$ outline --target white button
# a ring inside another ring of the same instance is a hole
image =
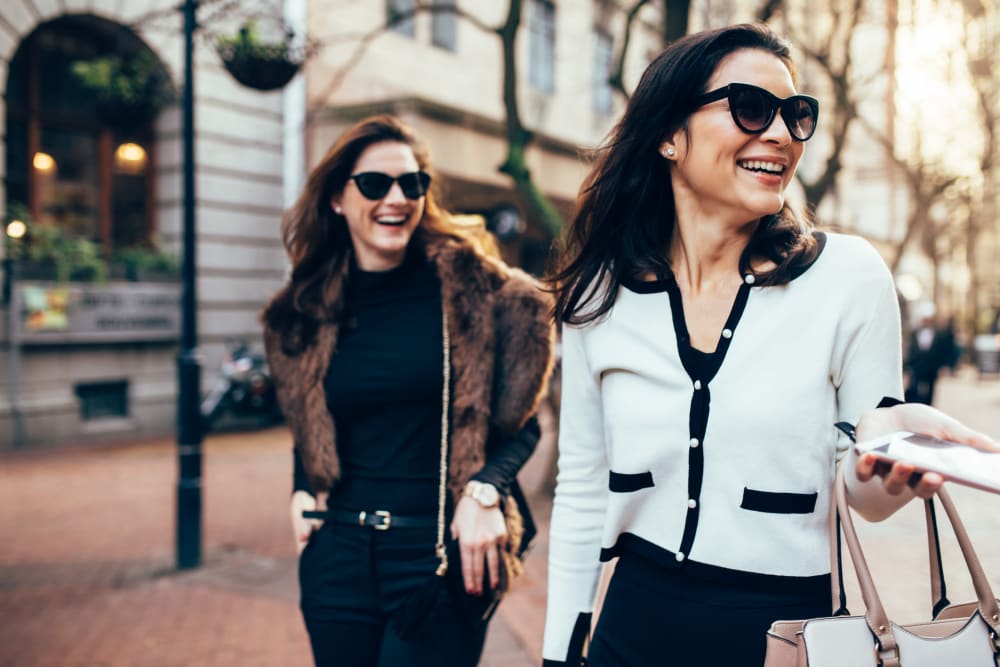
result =
[[[675,560],[678,562],[682,562],[685,558],[685,554],[682,552],[678,552],[675,556]]]
[[[747,284],[751,285],[755,283],[755,276],[752,274],[747,274],[744,279]]]
[[[689,444],[691,448],[695,448],[699,446],[700,442],[697,438],[692,438],[689,440]]]
[[[688,508],[693,509],[697,508],[697,501],[694,499],[689,499],[687,505],[688,503]]]
[[[702,387],[700,380],[695,380],[693,387],[694,387],[694,390],[700,390]]]
[[[723,329],[722,334],[723,338],[729,339],[732,338],[733,333],[730,329],[726,328],[727,329]]]

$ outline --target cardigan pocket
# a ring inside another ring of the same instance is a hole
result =
[[[745,487],[740,507],[747,510],[761,512],[779,514],[808,514],[814,512],[818,493],[801,493],[773,492],[756,490]]]
[[[652,474],[650,471],[640,473],[628,474],[609,471],[609,488],[611,492],[625,493],[634,492],[646,488],[650,488],[654,486]]]

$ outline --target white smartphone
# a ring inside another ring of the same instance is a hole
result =
[[[1000,453],[987,452],[964,445],[910,432],[901,431],[892,433],[873,440],[856,444],[855,449],[860,454],[871,452],[883,459],[894,462],[899,461],[911,464],[918,470],[938,473],[947,480],[991,492],[1000,494]]]

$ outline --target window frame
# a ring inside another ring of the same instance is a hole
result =
[[[528,25],[529,33],[529,83],[532,88],[542,93],[550,95],[556,92],[556,4],[551,0],[530,0],[530,9]]]
[[[457,52],[458,20],[458,15],[456,11],[445,9],[432,12],[431,21],[431,42],[433,46],[452,52]],[[457,10],[457,0],[439,0],[435,4],[444,5]]]
[[[128,246],[115,244],[114,194],[114,153],[116,149],[116,127],[97,118],[93,120],[55,110],[43,108],[41,89],[42,33],[49,26],[43,26],[28,36],[22,44],[24,61],[23,65],[25,100],[21,103],[13,103],[5,94],[5,132],[9,132],[12,121],[21,123],[26,131],[26,145],[22,163],[18,165],[7,162],[6,182],[12,183],[15,169],[26,190],[25,204],[32,219],[38,221],[43,219],[41,181],[44,176],[33,167],[33,158],[42,148],[43,129],[92,132],[96,138],[98,171],[97,182],[97,230],[93,240],[99,243],[105,252]],[[127,134],[129,141],[140,142],[146,153],[146,166],[143,174],[145,197],[142,227],[135,230],[140,244],[149,242],[153,237],[156,227],[156,153],[155,133],[152,122]],[[106,37],[84,25],[73,28],[85,32],[89,38],[99,45]],[[4,194],[8,205],[12,200],[9,186]],[[8,74],[8,87],[14,77]],[[8,66],[16,64],[13,57]]]

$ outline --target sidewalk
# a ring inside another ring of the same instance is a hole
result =
[[[297,606],[297,574],[287,517],[290,482],[290,439],[283,427],[264,431],[213,436],[205,440],[203,479],[203,567],[182,573],[173,570],[176,463],[174,442],[163,440],[123,447],[3,455],[0,462],[0,667],[248,666],[311,665],[308,642]],[[483,664],[487,667],[523,667],[540,665],[539,647],[521,645],[528,630],[518,618],[509,623],[511,615],[526,615],[523,595],[505,602],[491,628]],[[544,547],[529,559],[529,568],[542,562]],[[529,629],[540,638],[540,624]]]
[[[287,518],[290,477],[290,439],[283,427],[264,431],[207,437],[203,473],[203,567],[183,573],[173,571],[176,458],[174,442],[165,440],[99,449],[18,453],[0,457],[0,667],[146,667],[311,665],[308,643],[297,607],[296,565]],[[915,503],[882,525],[858,524],[869,562],[890,614],[902,621],[926,617],[928,601],[922,510]],[[491,628],[482,665],[486,667],[539,666],[544,612],[549,504],[537,495],[531,499],[540,534],[527,560],[525,574],[501,606]],[[939,406],[973,426],[1000,438],[1000,380],[978,382],[968,373],[941,379]],[[1000,591],[1000,498],[956,487],[952,492],[996,591]],[[951,600],[969,600],[972,591],[956,548],[947,542],[944,553]],[[524,472],[526,489],[536,488],[545,466],[545,452],[538,453]]]

